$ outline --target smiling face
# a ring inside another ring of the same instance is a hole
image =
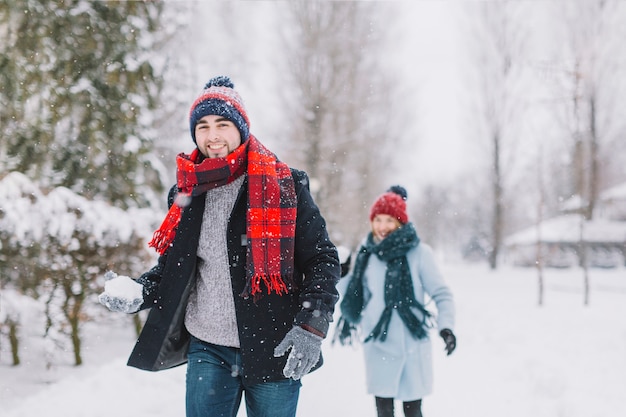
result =
[[[396,218],[386,214],[378,214],[372,219],[371,224],[372,230],[374,237],[377,241],[381,241],[385,239],[389,234],[401,227],[401,224]]]
[[[195,130],[195,134],[197,146],[201,153],[208,158],[215,158],[224,157],[240,146],[242,142],[240,132],[234,123],[224,117],[215,115],[208,115],[201,118],[196,125]]]

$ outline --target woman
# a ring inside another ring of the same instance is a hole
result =
[[[378,417],[389,417],[394,415],[394,400],[402,401],[405,417],[421,417],[421,399],[432,392],[433,380],[431,346],[428,330],[436,324],[446,345],[447,355],[451,354],[456,346],[456,339],[453,332],[455,307],[452,293],[438,269],[431,248],[420,241],[413,224],[409,222],[406,209],[406,190],[399,186],[393,186],[375,201],[370,211],[371,230],[358,252],[352,273],[345,278],[349,280],[346,291],[340,306],[342,315],[337,326],[341,343],[351,343],[355,338],[357,328],[364,337],[363,344],[368,394],[374,394]],[[426,294],[435,302],[437,312],[436,316],[425,308]]]

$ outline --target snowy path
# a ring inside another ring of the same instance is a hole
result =
[[[508,269],[493,273],[482,267],[444,267],[458,304],[458,350],[450,357],[445,357],[442,342],[435,339],[435,393],[424,400],[424,416],[431,417],[468,416],[485,417],[611,417],[621,415],[626,408],[623,394],[626,390],[626,271],[593,271],[591,305],[584,308],[582,301],[580,271],[549,271],[545,306],[536,307],[536,278],[532,270]],[[124,362],[133,342],[130,333],[121,338],[119,328],[112,343],[104,343],[102,338],[90,347],[90,355],[116,355],[97,365],[86,365],[80,369],[68,368],[65,376],[55,375],[61,381],[45,386],[32,380],[42,381],[45,371],[36,377],[24,375],[24,371],[0,363],[0,416],[5,417],[29,417],[44,415],[49,417],[184,416],[184,367],[160,373],[149,373],[126,367]],[[325,364],[322,369],[304,378],[298,416],[360,417],[375,416],[372,397],[365,393],[361,354],[358,348],[333,346],[327,341],[324,348]],[[239,416],[246,416],[242,406]]]

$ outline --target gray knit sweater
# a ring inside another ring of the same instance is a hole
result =
[[[206,195],[206,202],[202,223],[197,254],[196,287],[192,289],[186,310],[185,325],[190,333],[199,339],[216,345],[234,347],[240,347],[229,265],[227,247],[227,225],[238,194],[246,176],[242,176],[231,183],[208,191]]]

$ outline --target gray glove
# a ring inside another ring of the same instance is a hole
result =
[[[115,272],[109,271],[105,275],[105,289],[103,293],[99,295],[98,299],[101,304],[105,306],[111,311],[115,312],[132,313],[137,312],[143,303],[143,295],[142,297],[143,286],[130,278],[126,276],[118,276]]]
[[[305,375],[316,365],[319,360],[323,338],[312,333],[298,326],[294,326],[286,335],[282,342],[274,349],[274,356],[278,357],[282,356],[291,348],[283,373],[286,378],[291,378],[294,380],[298,380]]]

